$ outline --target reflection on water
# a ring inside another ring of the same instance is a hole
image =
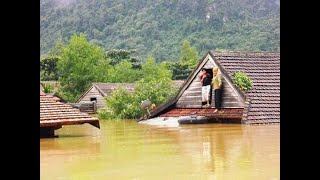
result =
[[[211,124],[185,125],[177,127],[157,127],[140,124],[128,120],[126,121],[100,121],[101,129],[94,128],[89,125],[80,125],[66,126],[56,131],[58,138],[46,139],[40,139],[40,173],[41,179],[87,179],[97,180],[114,179],[213,179],[217,180],[222,179],[266,179],[271,180],[280,179],[280,125],[256,125],[252,126],[235,124]]]

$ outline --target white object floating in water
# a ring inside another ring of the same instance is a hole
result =
[[[177,127],[179,126],[178,119],[177,117],[155,117],[157,118],[153,118],[141,121],[138,123],[144,124],[160,126],[173,127]]]

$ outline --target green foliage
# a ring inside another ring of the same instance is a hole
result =
[[[138,117],[141,115],[141,111],[139,108],[139,104],[135,99],[135,95],[130,93],[126,90],[122,88],[118,88],[111,93],[111,95],[106,98],[106,104],[107,110],[100,112],[101,116],[104,113],[106,117],[111,118],[119,118],[124,119],[129,118],[129,119]]]
[[[163,61],[163,62],[168,70],[169,69],[172,72],[173,76],[173,80],[185,80],[190,74],[197,64],[198,62],[198,53],[194,47],[191,47],[190,42],[186,40],[184,40],[181,47],[181,54],[180,61],[176,62],[171,62]]]
[[[109,120],[111,115],[110,116],[110,112],[105,110],[106,109],[98,109],[97,112],[97,118],[98,116],[99,120],[104,119],[105,120]]]
[[[243,72],[239,71],[233,74],[233,80],[235,84],[235,86],[244,91],[247,91],[251,89],[253,85],[253,84],[252,80]]]
[[[193,69],[196,65],[199,57],[198,54],[197,50],[193,47],[191,47],[190,42],[188,40],[184,40],[182,44],[181,51],[180,61],[182,66],[186,65],[188,68],[189,69]]]
[[[141,102],[148,99],[153,103],[157,104],[158,105],[166,101],[172,97],[173,97],[176,92],[172,80],[168,78],[163,78],[161,79],[155,78],[153,79],[148,81],[148,82],[144,79],[140,80],[135,88],[135,94],[137,102]]]
[[[54,89],[52,85],[48,84],[42,84],[44,94],[45,93],[53,93],[53,89]]]
[[[108,71],[108,76],[106,76],[105,82],[122,83],[132,83],[138,80],[141,76],[139,71],[134,69],[133,70],[133,65],[126,60],[115,65],[114,68],[110,68]]]
[[[120,49],[114,49],[106,52],[106,57],[110,59],[110,63],[113,67],[114,66],[118,64],[123,61],[127,61],[131,63],[134,70],[135,69],[140,69],[141,67],[141,60],[138,59],[134,57],[131,57],[131,55],[134,51],[131,50],[131,51]]]
[[[64,47],[62,51],[61,58],[58,62],[58,67],[60,75],[59,80],[63,92],[62,93],[65,97],[63,98],[73,101],[88,88],[94,82],[102,82],[104,77],[106,76],[110,65],[104,58],[102,48],[94,44],[88,42],[84,34],[80,33],[82,34],[76,35],[76,34],[71,37],[69,43]]]
[[[192,72],[193,68],[188,67],[188,65],[182,65],[180,61],[178,62],[168,62],[164,61],[163,63],[165,64],[166,68],[170,70],[171,71],[173,75],[172,79],[175,80],[183,80],[187,79],[191,72]]]
[[[180,44],[184,39],[188,39],[200,54],[204,54],[209,50],[213,50],[217,48],[232,50],[265,51],[280,51],[280,5],[279,0],[272,1],[268,0],[213,0],[208,1],[202,0],[168,1],[164,0],[142,1],[141,0],[135,1],[121,0],[113,1],[109,0],[93,1],[82,0],[72,1],[62,5],[62,1],[52,0],[40,0],[40,48],[41,54],[46,54],[53,46],[58,38],[64,41],[70,38],[73,34],[82,32],[88,35],[88,39],[106,49],[136,49],[138,59],[145,59],[150,52],[160,62],[165,60],[175,61],[179,60]]]
[[[154,80],[155,79],[162,79],[171,80],[172,78],[172,72],[170,71],[166,68],[166,64],[164,63],[157,64],[155,58],[151,56],[149,56],[145,63],[142,65],[141,72],[141,76],[145,82],[150,82]]]
[[[59,76],[59,74],[57,66],[57,62],[59,61],[60,57],[58,56],[45,56],[47,57],[43,57],[40,61],[40,80],[45,81],[49,81],[53,80],[54,81],[58,80]]]
[[[110,96],[106,97],[106,108],[98,112],[100,117],[107,119],[113,118],[117,118],[128,119],[137,118],[141,116],[145,113],[140,107],[141,102],[147,99],[151,100],[151,102],[158,105],[166,101],[173,96],[177,92],[171,79],[172,75],[170,71],[166,69],[165,64],[156,64],[154,57],[149,57],[145,64],[142,65],[141,73],[144,75],[143,78],[138,81],[135,86],[135,91],[132,93],[130,93],[125,90],[121,88],[113,91]]]
[[[56,40],[55,43],[54,47],[50,49],[50,50],[47,54],[47,55],[52,56],[61,56],[63,50],[66,44],[65,44],[61,38],[60,38]]]

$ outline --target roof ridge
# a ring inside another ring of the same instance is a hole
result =
[[[248,54],[256,54],[254,53],[262,54],[260,53],[267,54],[280,54],[280,52],[276,51],[242,51],[238,50],[240,51],[232,50],[228,50],[224,51],[218,50],[209,50],[213,53],[233,53]]]

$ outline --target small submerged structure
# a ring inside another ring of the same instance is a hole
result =
[[[91,102],[96,102],[96,108],[98,109],[103,108],[105,107],[104,98],[108,96],[115,90],[121,87],[131,93],[134,92],[135,88],[134,83],[106,83],[96,82],[91,85],[86,92],[83,93],[74,104],[89,104],[89,106]],[[185,82],[182,80],[174,80],[174,86],[178,88]],[[81,108],[80,109],[82,112]]]
[[[69,125],[82,124],[87,123],[95,127],[100,128],[99,120],[96,118],[91,116],[86,113],[80,112],[80,110],[71,106],[71,105],[60,102],[60,99],[54,96],[45,94],[40,88],[40,137],[54,137],[54,131],[60,128],[64,125]]]
[[[134,90],[134,84],[132,83],[92,83],[91,87],[84,93],[82,94],[76,102],[77,103],[89,103],[95,101],[96,103],[96,108],[99,109],[104,107],[104,101],[105,97],[109,96],[115,89],[120,88],[120,87],[125,89],[129,92],[133,92]]]

